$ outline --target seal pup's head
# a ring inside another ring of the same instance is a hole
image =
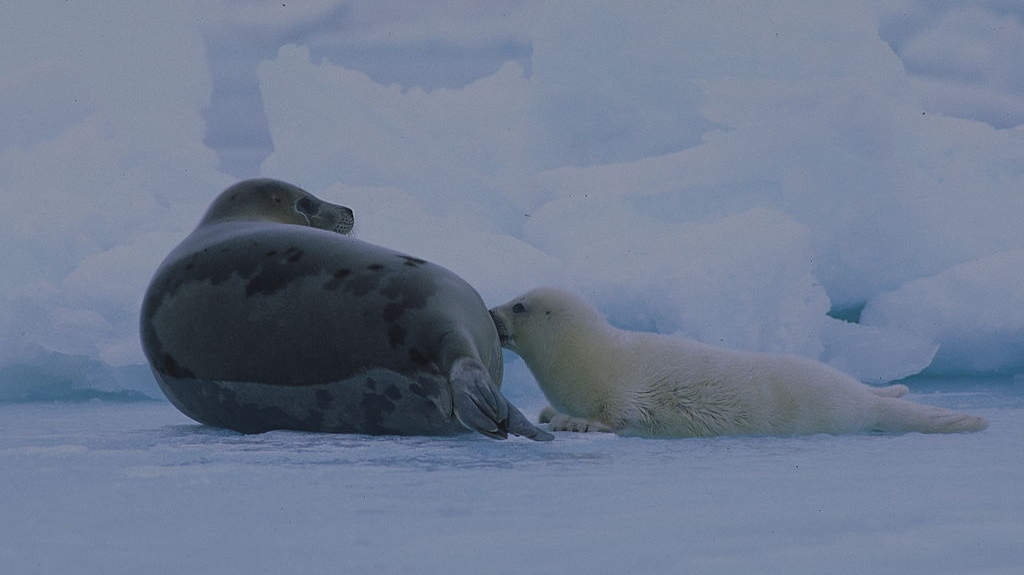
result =
[[[200,226],[221,221],[268,221],[307,226],[345,234],[350,233],[355,222],[351,208],[322,201],[299,187],[275,179],[249,179],[235,184],[223,191],[213,202],[200,222]]]
[[[599,312],[580,296],[572,292],[552,287],[538,287],[489,310],[502,346],[525,357],[535,350],[550,350],[572,342],[578,338],[592,333],[607,324]]]

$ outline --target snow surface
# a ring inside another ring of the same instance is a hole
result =
[[[654,440],[609,435],[560,433],[547,445],[516,439],[500,442],[473,435],[452,438],[378,437],[281,432],[247,436],[196,425],[165,402],[113,402],[0,404],[0,572],[26,575],[58,573],[245,573],[715,573],[856,574],[868,573],[1017,574],[1024,565],[1024,443],[1024,392],[1019,381],[986,382],[913,382],[911,399],[987,416],[992,426],[982,433],[958,435],[875,435]],[[537,390],[509,390],[527,404],[540,399]]]

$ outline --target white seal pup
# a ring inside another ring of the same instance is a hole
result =
[[[423,260],[349,237],[354,218],[350,209],[324,202],[294,185],[262,178],[238,183],[217,196],[195,230],[161,263],[146,292],[139,322],[143,347],[161,389],[179,410],[201,423],[247,432],[287,429],[368,434],[439,435],[474,430],[497,439],[510,433],[544,441],[552,436],[534,426],[501,395],[502,360],[499,340],[487,309],[477,292],[452,272]]]
[[[791,435],[820,433],[895,432],[946,433],[980,431],[988,425],[984,418],[898,399],[908,391],[902,384],[876,389],[817,361],[799,357],[730,350],[667,335],[627,331],[613,327],[579,295],[553,288],[538,288],[490,310],[503,345],[523,358],[553,407],[542,412],[542,423],[549,419],[553,430],[582,431],[612,431],[626,435],[673,437],[732,435]]]

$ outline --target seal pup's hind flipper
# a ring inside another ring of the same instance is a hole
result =
[[[882,387],[870,387],[872,393],[881,397],[899,398],[904,396],[909,392],[909,388],[905,385],[899,384]]]
[[[470,357],[460,357],[454,361],[449,376],[452,394],[454,414],[462,425],[469,429],[495,439],[506,439],[509,433],[538,441],[551,441],[554,436],[532,425],[525,416],[503,396],[493,383],[487,371],[479,361]]]
[[[983,418],[935,406],[914,403],[896,398],[883,398],[879,410],[879,419],[876,426],[878,431],[901,433],[911,432],[930,433],[957,433],[982,431],[988,427],[988,422]]]

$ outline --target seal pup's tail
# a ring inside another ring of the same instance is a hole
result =
[[[918,404],[895,398],[881,398],[880,414],[876,429],[880,431],[901,433],[906,432],[935,433],[956,433],[981,431],[988,427],[988,422],[983,418],[951,410],[933,406]]]
[[[477,360],[471,357],[465,356],[455,359],[448,374],[452,393],[454,414],[462,425],[469,429],[496,439],[506,439],[509,433],[538,441],[551,441],[554,436],[534,426],[515,406],[511,405],[494,384],[484,366]]]

